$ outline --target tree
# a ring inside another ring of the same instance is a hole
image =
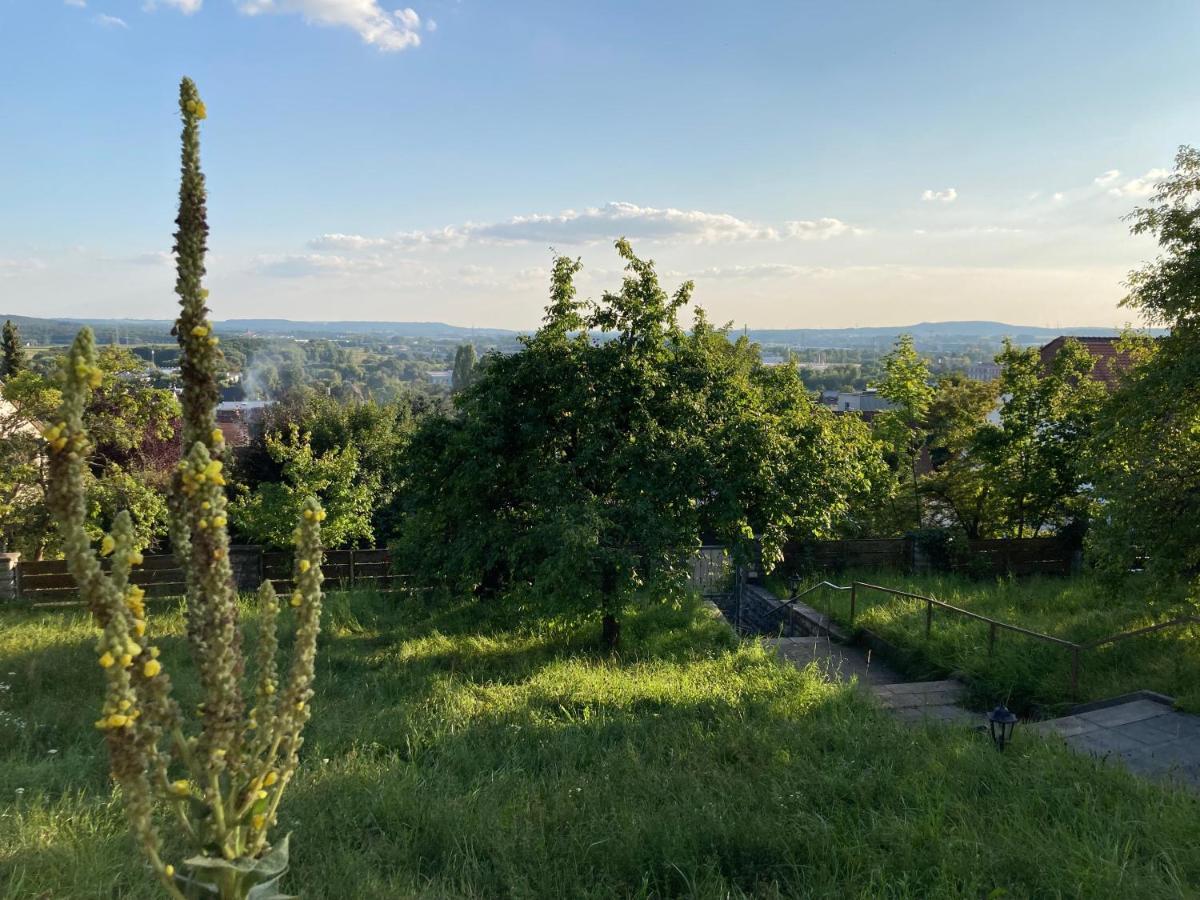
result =
[[[562,256],[554,261],[549,304],[541,327],[516,354],[492,359],[472,386],[457,396],[457,415],[427,419],[418,428],[406,461],[403,491],[407,514],[397,552],[428,580],[493,596],[508,587],[532,583],[551,595],[601,612],[602,641],[611,651],[619,644],[621,608],[631,600],[671,597],[685,586],[689,560],[705,533],[729,545],[738,559],[750,560],[758,537],[768,567],[778,559],[786,536],[827,532],[868,476],[871,443],[862,423],[842,422],[811,402],[793,366],[767,371],[748,341],[730,342],[727,329],[713,329],[698,310],[690,335],[679,326],[678,313],[692,300],[690,281],[669,295],[661,288],[652,262],[641,260],[624,239],[615,246],[627,265],[622,287],[590,305],[577,300],[574,280],[581,263]]]
[[[291,423],[283,432],[268,433],[265,438],[267,453],[281,468],[281,480],[259,483],[249,495],[238,499],[230,507],[233,522],[238,532],[252,542],[279,548],[290,545],[295,522],[310,498],[317,497],[328,515],[323,531],[326,544],[336,548],[360,542],[372,542],[374,537],[371,525],[372,497],[379,481],[360,479],[360,452],[352,443],[319,453],[314,451],[310,434]]]
[[[1155,261],[1130,274],[1125,305],[1139,312],[1147,324],[1169,326],[1169,334],[1156,340],[1129,335],[1126,343],[1138,363],[1110,398],[1099,419],[1091,449],[1091,475],[1102,508],[1090,538],[1097,561],[1114,576],[1128,572],[1137,558],[1144,558],[1149,569],[1164,578],[1200,573],[1200,375],[1200,151],[1183,146],[1176,155],[1174,172],[1159,184],[1149,206],[1136,208],[1129,218],[1133,234],[1150,234],[1158,240],[1161,253]]]
[[[459,346],[456,351],[452,376],[452,390],[456,393],[469,387],[474,378],[476,362],[476,351],[473,344],[465,344]]]
[[[21,340],[18,327],[10,320],[6,320],[0,338],[0,379],[7,379],[13,377],[26,368],[27,362],[25,350]]]
[[[875,419],[874,430],[894,461],[898,484],[895,497],[908,495],[914,514],[913,527],[920,528],[924,519],[918,483],[918,466],[924,442],[925,418],[934,395],[927,362],[916,352],[912,335],[904,334],[899,337],[892,351],[883,357],[884,377],[877,385],[878,393],[892,404],[892,408],[882,411]]]
[[[1000,425],[984,425],[976,439],[976,452],[989,468],[988,477],[995,492],[1004,536],[1034,536],[1046,528],[1061,528],[1071,522],[1086,522],[1090,500],[1085,490],[1087,478],[1084,462],[1087,442],[1106,389],[1090,376],[1096,360],[1076,341],[1068,340],[1046,369],[1036,348],[1017,349],[1009,340],[997,360],[1003,367],[998,389],[1006,399],[1000,411]]]
[[[975,381],[955,372],[939,377],[934,395],[926,414],[926,431],[932,469],[920,482],[920,490],[932,514],[932,523],[939,526],[961,527],[969,539],[993,536],[999,524],[997,494],[990,469],[977,451],[977,444],[981,430],[986,427],[989,414],[997,407],[998,383]]]

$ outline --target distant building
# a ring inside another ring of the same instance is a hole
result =
[[[240,400],[219,402],[216,409],[217,422],[236,422],[240,421],[249,423],[260,420],[270,406],[274,405],[275,401],[269,400]]]
[[[1060,336],[1040,348],[1040,356],[1043,367],[1047,370],[1067,340],[1076,340],[1097,360],[1090,376],[1095,380],[1101,382],[1112,392],[1119,384],[1121,376],[1131,368],[1133,363],[1130,353],[1119,348],[1120,337],[1082,337]]]
[[[966,373],[968,378],[976,381],[987,382],[998,380],[1002,371],[1002,367],[994,362],[982,362],[969,366]]]
[[[431,383],[436,384],[450,386],[453,380],[453,370],[437,370],[435,371],[430,371],[426,373],[428,378]]]
[[[863,391],[845,392],[838,392],[835,409],[839,412],[849,412],[874,413],[894,408],[894,404],[879,394],[875,388],[869,388]]]

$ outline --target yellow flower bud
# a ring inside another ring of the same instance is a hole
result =
[[[301,574],[306,573],[311,568],[311,564],[309,560],[305,559],[301,559],[298,564],[298,567]]]
[[[303,512],[303,516],[305,519],[310,521],[314,519],[314,511],[311,509],[305,509]]]
[[[123,654],[120,658],[120,663],[123,668],[129,668],[132,664],[132,655],[128,654]]]
[[[214,347],[219,344],[219,339],[216,335],[208,337],[207,341],[208,345]]]
[[[141,619],[134,619],[134,629],[138,637],[144,636],[146,627],[145,621]]]
[[[209,332],[209,328],[204,325],[197,325],[192,328],[191,332],[193,336],[200,337],[205,337]]]
[[[215,528],[220,528],[224,527],[227,523],[226,517],[219,515],[212,518],[212,526]]]
[[[278,780],[277,772],[271,771],[264,777],[263,784],[268,787],[269,787],[275,784]]]
[[[157,660],[151,659],[144,664],[143,671],[145,676],[151,678],[156,676],[161,670],[162,666]]]
[[[266,818],[265,814],[255,814],[252,818],[252,824],[254,829],[258,830],[262,830],[266,822]]]
[[[268,792],[264,790],[259,790],[257,793],[257,799],[266,799],[268,796]]]
[[[290,605],[293,607],[298,607],[302,605],[303,601],[303,595],[298,591],[292,594],[290,600]]]
[[[99,661],[100,666],[104,668],[108,668],[112,666],[115,661],[111,653],[106,651],[103,655],[100,656]]]
[[[204,518],[200,518],[198,522],[199,529],[204,530],[208,528],[208,520]]]
[[[327,514],[325,510],[321,509],[316,514],[316,520],[319,522],[323,522],[326,518]]]
[[[108,717],[107,722],[109,728],[119,728],[124,727],[130,723],[131,719],[126,715],[118,713],[114,713]]]
[[[214,444],[220,444],[224,442],[224,434],[218,427],[211,432],[211,439]]]
[[[153,660],[159,657],[161,650],[157,647],[151,647],[149,650],[149,654]]]
[[[105,535],[102,540],[100,550],[101,556],[108,556],[115,550],[115,541],[111,535]]]
[[[174,782],[170,786],[172,792],[178,795],[184,796],[190,793],[189,781],[181,779]]]
[[[142,553],[135,551],[130,557],[130,563],[133,565],[142,565],[144,562],[144,557]]]
[[[167,864],[164,868],[165,875],[169,878],[174,876],[175,872],[175,868],[172,864]]]

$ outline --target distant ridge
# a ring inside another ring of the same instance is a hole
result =
[[[893,342],[902,333],[912,334],[919,348],[932,348],[944,343],[961,343],[973,339],[985,343],[998,343],[1006,337],[1021,345],[1045,343],[1062,334],[1083,337],[1118,335],[1119,329],[1084,326],[1056,328],[1010,324],[983,320],[922,322],[906,326],[874,326],[843,328],[744,329],[750,338],[758,343],[820,348],[877,346]],[[449,340],[512,338],[524,332],[512,329],[464,327],[441,322],[309,321],[270,318],[235,318],[213,322],[217,331],[228,335],[247,334],[274,337],[327,337],[371,335]],[[38,318],[0,313],[0,321],[12,318],[28,341],[46,344],[68,344],[82,325],[92,326],[102,343],[119,336],[123,342],[172,342],[170,331],[174,321],[165,319]]]

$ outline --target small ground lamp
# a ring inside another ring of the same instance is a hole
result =
[[[1011,740],[1015,725],[1018,721],[1018,717],[1003,704],[999,704],[987,714],[991,738],[998,749],[1002,751]]]

